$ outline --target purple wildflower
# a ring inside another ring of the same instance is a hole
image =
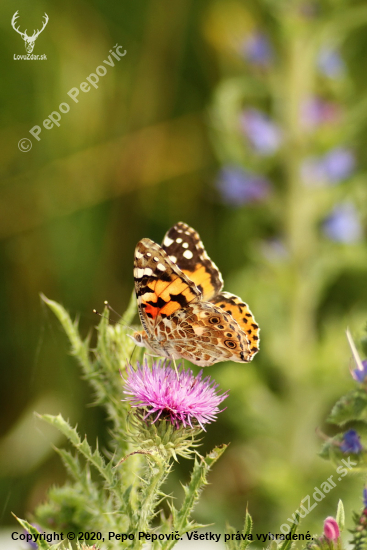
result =
[[[330,47],[324,46],[320,51],[318,57],[317,63],[319,69],[321,73],[330,78],[335,79],[341,76],[345,70],[345,66],[343,61],[337,49]]]
[[[355,167],[355,158],[353,154],[348,148],[342,147],[338,147],[331,150],[322,157],[309,157],[304,160],[301,166],[301,176],[304,183],[310,186],[321,186],[334,185],[339,183],[351,176]]]
[[[356,454],[360,453],[363,449],[363,447],[360,441],[360,438],[356,431],[351,429],[346,432],[343,436],[343,441],[340,447],[341,451],[345,453],[352,453]]]
[[[272,238],[267,240],[262,243],[262,251],[264,256],[269,262],[274,263],[278,263],[283,262],[289,259],[289,252],[284,242],[279,238]]]
[[[334,149],[333,149],[326,154],[324,158],[325,171],[331,183],[338,183],[343,180],[347,179],[352,173],[355,167],[355,158],[352,152],[348,149],[344,147],[339,147]]]
[[[337,521],[332,517],[330,516],[325,519],[324,524],[324,536],[328,539],[332,541],[337,541],[340,536],[340,532],[339,527]]]
[[[301,123],[304,128],[308,130],[313,130],[324,124],[332,124],[338,122],[341,117],[341,110],[338,104],[324,100],[316,96],[313,96],[306,100],[301,107]]]
[[[364,382],[367,376],[367,360],[366,360],[361,361],[361,362],[363,369],[357,368],[352,370],[351,372],[354,379],[359,382],[362,383]]]
[[[363,490],[363,502],[364,508],[367,508],[367,490],[366,486]]]
[[[241,50],[244,56],[249,63],[256,66],[262,67],[266,67],[271,63],[273,56],[273,52],[269,41],[266,35],[261,32],[257,31],[249,35],[248,36],[243,43]]]
[[[239,167],[235,166],[227,166],[222,169],[216,182],[216,186],[220,193],[225,203],[234,206],[239,206],[250,203],[259,202],[266,199],[270,193],[271,187],[269,182],[265,177],[246,171]]]
[[[128,375],[124,392],[127,396],[126,400],[130,402],[132,407],[148,409],[144,418],[145,420],[149,415],[157,413],[154,423],[161,417],[168,419],[178,429],[180,425],[192,427],[197,422],[204,431],[204,425],[213,422],[220,411],[218,407],[227,396],[228,392],[218,395],[215,390],[219,386],[208,376],[202,379],[202,371],[195,377],[191,370],[181,370],[178,378],[175,371],[163,361],[159,361],[150,368],[147,362],[138,366],[136,371],[131,365],[127,370]]]
[[[311,187],[318,187],[325,186],[329,184],[325,170],[325,166],[320,158],[312,156],[304,159],[300,167],[300,172],[301,178],[304,184]]]
[[[335,206],[331,214],[323,223],[323,230],[326,236],[331,240],[347,244],[351,244],[360,241],[362,237],[362,227],[358,217],[358,213],[354,205],[348,201]]]
[[[245,134],[256,152],[261,155],[271,155],[277,151],[282,141],[281,133],[279,127],[266,115],[257,109],[251,108],[244,111],[241,117],[241,126]]]

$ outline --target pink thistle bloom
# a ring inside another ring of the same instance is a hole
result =
[[[340,535],[340,532],[339,527],[337,521],[332,517],[330,516],[325,519],[324,524],[324,536],[328,539],[332,541],[337,541]]]
[[[146,362],[140,366],[140,363],[135,371],[131,365],[127,368],[127,376],[124,394],[127,395],[126,400],[130,402],[132,407],[148,409],[144,419],[157,412],[154,423],[161,417],[169,420],[178,429],[180,425],[192,427],[197,422],[205,432],[204,424],[212,423],[220,411],[218,407],[228,395],[228,391],[220,395],[215,391],[218,386],[209,376],[202,378],[202,370],[195,377],[191,370],[179,370],[179,378],[174,370],[163,361],[159,361],[150,368]]]

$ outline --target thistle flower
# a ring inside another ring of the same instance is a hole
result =
[[[147,410],[144,419],[157,412],[154,422],[161,418],[169,420],[171,424],[177,428],[183,426],[193,428],[196,423],[205,431],[204,425],[213,422],[220,411],[218,407],[228,395],[228,391],[220,395],[215,391],[218,386],[209,376],[202,378],[202,371],[195,377],[191,370],[180,370],[178,378],[175,371],[164,360],[153,364],[151,369],[146,361],[141,366],[140,363],[135,371],[131,365],[127,370],[127,377],[124,392],[126,396],[126,401],[130,402],[133,407]]]
[[[264,33],[258,31],[250,34],[247,37],[244,41],[241,50],[246,60],[251,64],[255,66],[264,67],[268,66],[271,62],[273,57],[273,53],[271,45],[267,37]]]
[[[269,181],[264,177],[242,169],[241,167],[228,165],[222,169],[216,182],[216,186],[220,193],[224,202],[233,206],[239,206],[250,203],[259,202],[266,199],[270,192],[271,187]]]
[[[279,127],[266,115],[257,109],[251,108],[244,111],[241,117],[241,126],[244,132],[254,149],[258,154],[266,156],[275,153],[278,149],[281,143],[282,139],[281,133]]]
[[[325,519],[324,524],[324,536],[328,539],[332,541],[337,541],[340,536],[340,532],[339,527],[337,521],[332,517],[330,516]]]
[[[341,451],[345,453],[349,452],[350,453],[356,454],[360,453],[363,449],[363,447],[360,441],[360,438],[356,431],[351,429],[346,432],[343,436],[343,441],[340,447]]]
[[[363,490],[363,504],[364,508],[367,508],[367,488],[366,486]]]
[[[355,206],[350,202],[345,202],[335,206],[329,217],[324,221],[323,230],[326,236],[333,241],[350,244],[360,241],[362,237],[362,227]]]

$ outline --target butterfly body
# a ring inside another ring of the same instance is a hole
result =
[[[249,362],[258,350],[258,337],[259,329],[247,305],[236,296],[221,291],[223,283],[219,270],[206,254],[199,236],[192,228],[180,222],[168,231],[161,246],[148,239],[141,239],[135,250],[134,275],[139,314],[144,330],[133,334],[133,338],[138,345],[146,347],[153,355],[168,357],[174,359],[184,358],[199,366],[209,366],[220,361]]]

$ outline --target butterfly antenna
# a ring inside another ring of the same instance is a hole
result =
[[[106,299],[104,302],[104,304],[108,309],[119,317],[121,318],[121,316],[116,310],[115,311]]]
[[[99,312],[94,308],[92,311],[93,311],[93,313],[101,317],[104,317],[102,316],[104,315]]]

